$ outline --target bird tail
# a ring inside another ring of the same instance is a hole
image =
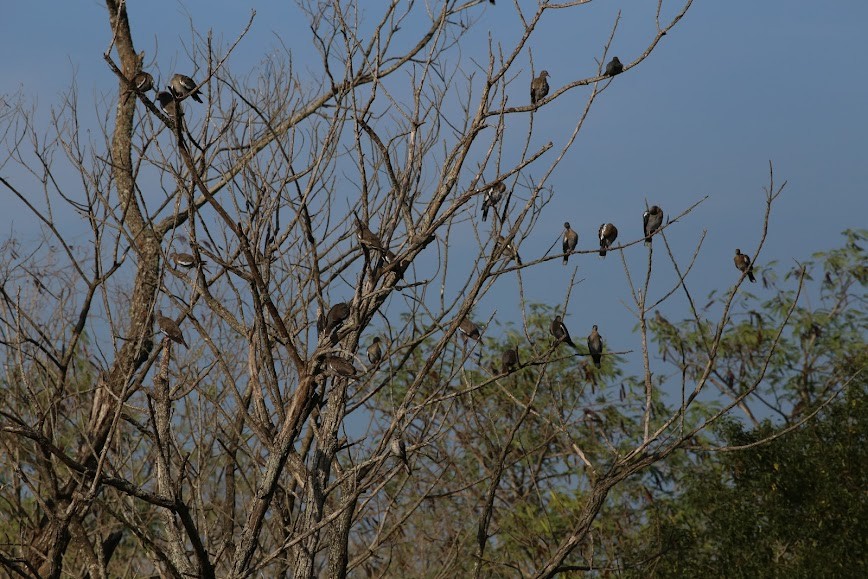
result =
[[[566,252],[563,258],[563,265],[567,265],[568,264],[569,254],[567,253]]]
[[[752,268],[749,271],[748,269],[747,275],[750,281],[750,282],[755,283],[756,281]]]
[[[602,257],[606,257],[607,251],[607,247],[605,244],[601,244],[599,254]]]
[[[483,204],[482,215],[482,220],[483,222],[487,221],[488,212],[489,206],[485,203]]]

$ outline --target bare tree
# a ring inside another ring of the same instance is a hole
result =
[[[584,390],[548,381],[554,368],[575,362],[575,354],[538,338],[501,368],[480,369],[491,321],[477,317],[473,306],[497,284],[522,283],[523,271],[565,255],[519,256],[553,194],[548,184],[573,145],[595,101],[615,79],[605,68],[619,19],[597,57],[597,70],[563,79],[545,95],[526,96],[539,68],[529,56],[543,19],[578,12],[586,1],[509,6],[523,31],[511,45],[490,41],[487,62],[465,62],[458,52],[485,5],[481,0],[395,1],[377,6],[335,1],[299,2],[320,57],[318,77],[297,69],[292,52],[267,58],[265,75],[239,78],[225,63],[251,26],[241,23],[237,43],[221,48],[202,35],[189,54],[197,75],[144,93],[141,72],[168,79],[177,71],[155,71],[133,44],[133,26],[122,0],[109,0],[105,64],[118,78],[114,104],[104,107],[104,142],[82,140],[77,98],[72,90],[44,135],[24,104],[3,114],[4,172],[15,166],[22,179],[0,174],[0,184],[29,209],[43,239],[34,247],[9,239],[3,262],[2,318],[5,404],[0,414],[7,467],[0,494],[16,525],[6,528],[0,562],[11,576],[39,577],[84,574],[106,578],[113,553],[118,575],[342,577],[358,567],[373,573],[552,575],[570,566],[612,488],[666,457],[739,402],[697,421],[687,414],[709,379],[737,285],[731,292],[718,325],[708,329],[705,367],[683,379],[684,403],[670,415],[655,415],[656,388],[648,350],[648,317],[665,298],[686,288],[686,268],[669,252],[679,277],[658,301],[648,296],[653,250],[642,279],[634,279],[626,265],[646,369],[638,414],[616,434],[601,428],[603,418],[580,410]],[[565,511],[563,533],[535,537],[534,554],[520,566],[487,558],[496,527],[510,508],[501,483],[523,468],[527,477],[511,481],[524,494],[544,492],[545,458],[552,452],[574,464],[573,480],[583,498]],[[533,117],[549,103],[584,94],[567,137],[540,145]],[[640,65],[693,3],[687,0],[666,18],[661,1],[646,50],[624,61],[623,74]],[[441,504],[476,527],[473,537],[453,531],[453,520],[433,529],[420,514]],[[412,542],[435,538],[445,546],[441,560],[411,562]],[[519,372],[527,388],[494,404],[484,394]],[[87,225],[86,241],[57,224],[60,211],[81,214]],[[617,351],[603,352],[603,374],[583,362],[581,383],[601,382]],[[666,231],[692,210],[685,207],[661,226],[653,249],[665,251]],[[523,331],[513,333],[514,346],[533,336],[535,322],[522,302]],[[638,231],[609,252],[645,251]],[[478,213],[484,203],[494,216],[483,224]],[[379,354],[364,352],[378,336]],[[598,439],[592,454],[581,440]],[[778,193],[771,184],[767,208]]]

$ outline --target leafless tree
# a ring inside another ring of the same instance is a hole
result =
[[[463,60],[459,51],[487,3],[477,0],[363,2],[301,1],[320,60],[316,77],[298,67],[291,51],[266,58],[267,74],[239,77],[226,63],[251,26],[240,22],[236,44],[216,47],[205,34],[189,52],[203,104],[192,102],[186,89],[157,97],[132,81],[142,70],[168,80],[176,71],[154,71],[133,44],[133,28],[123,0],[109,0],[105,65],[118,78],[114,102],[102,108],[104,141],[85,139],[77,95],[71,90],[44,134],[25,104],[3,112],[0,185],[30,211],[39,241],[8,239],[3,257],[2,328],[4,405],[0,415],[5,468],[0,495],[15,524],[5,526],[0,562],[10,576],[345,576],[350,571],[453,576],[457,573],[550,576],[569,567],[613,487],[667,456],[732,407],[698,422],[685,420],[693,402],[709,381],[734,290],[718,325],[707,333],[707,367],[683,379],[684,404],[670,416],[657,416],[646,320],[662,300],[679,290],[690,296],[678,258],[672,292],[652,302],[648,290],[653,261],[640,234],[611,246],[610,253],[648,251],[644,280],[629,277],[645,365],[644,396],[637,403],[641,419],[617,435],[600,428],[603,419],[579,408],[584,390],[550,383],[551,369],[576,359],[547,340],[536,340],[503,372],[481,368],[490,320],[475,318],[474,305],[497,284],[521,284],[524,272],[564,254],[517,255],[554,193],[549,186],[597,99],[614,80],[604,73],[618,18],[597,57],[597,69],[558,80],[547,96],[530,105],[529,85],[540,67],[530,56],[544,19],[574,14],[587,1],[501,4],[521,26],[512,45],[490,39],[487,62]],[[537,538],[527,565],[493,560],[486,554],[499,521],[510,507],[500,494],[505,476],[525,494],[543,492],[542,463],[552,452],[575,465],[571,476],[585,497],[561,516],[569,522],[564,533]],[[541,144],[533,120],[547,104],[584,95],[566,138]],[[658,7],[655,32],[643,52],[625,60],[623,75],[641,64],[693,3],[686,0],[673,11]],[[474,523],[478,532],[468,538],[452,519],[433,529],[425,512],[440,509]],[[440,560],[412,560],[413,543],[431,539],[445,545]],[[667,231],[692,209],[682,208],[659,231],[653,251],[664,252]],[[71,234],[57,217],[71,212],[83,217],[87,232]],[[486,224],[478,216],[493,187],[503,192]],[[571,429],[577,426],[601,443],[591,454]],[[519,395],[505,390],[505,381],[520,375],[528,387]],[[521,303],[524,326],[515,341],[531,337],[528,304]],[[379,355],[364,355],[374,336],[381,338]],[[534,402],[543,395],[560,401],[544,408]],[[583,385],[598,377],[585,363]],[[494,401],[483,394],[493,388],[504,394]],[[535,428],[534,448],[523,434]],[[770,185],[768,207],[778,192]],[[467,330],[472,319],[482,335]]]

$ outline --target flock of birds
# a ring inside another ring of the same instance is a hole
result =
[[[364,223],[354,211],[358,240],[369,263],[372,252],[380,256],[374,275],[381,275],[385,270],[384,263],[400,278],[409,264],[405,261],[397,262],[397,257]],[[202,104],[199,86],[190,76],[175,73],[165,91],[158,91],[157,98],[161,108],[169,117],[175,118],[181,101],[189,97]],[[332,306],[325,315],[318,309],[317,328],[319,335],[328,335],[333,345],[338,342],[337,332],[352,313],[349,304],[342,302]],[[358,371],[351,361],[336,355],[325,355],[321,360],[326,373],[333,376],[352,377],[357,375]],[[663,226],[664,212],[659,206],[653,205],[643,213],[645,243],[650,245],[654,234]],[[506,193],[507,187],[502,181],[498,181],[485,190],[482,206],[482,221],[486,221],[490,210],[496,207]],[[156,319],[160,330],[169,340],[188,347],[178,322],[158,311]],[[604,223],[598,229],[599,255],[603,258],[618,236],[618,228],[612,223]],[[549,93],[548,72],[544,69],[530,84],[531,105],[537,105]],[[604,347],[597,325],[593,325],[591,333],[587,338],[588,351],[596,368],[600,368]],[[561,317],[556,315],[549,326],[557,345],[564,343],[579,351]],[[578,243],[578,233],[566,222],[562,237],[563,265],[567,264]],[[498,234],[495,245],[495,252],[515,261],[518,266],[523,266],[515,244]],[[505,374],[521,367],[518,350],[514,347],[502,352],[500,372]],[[745,274],[751,282],[756,282],[750,257],[735,249],[734,263],[737,269]],[[176,252],[169,256],[176,266],[184,268],[204,267],[204,263],[191,254]],[[369,363],[374,366],[382,360],[384,354],[380,336],[374,336],[366,352]],[[143,93],[154,88],[153,76],[141,70],[131,81],[136,91]],[[465,339],[480,340],[481,334],[477,325],[466,316],[457,327]],[[616,76],[625,70],[617,56],[604,67],[606,76]],[[392,441],[394,453],[400,457],[409,471],[403,440]]]

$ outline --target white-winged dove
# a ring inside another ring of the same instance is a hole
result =
[[[601,257],[605,257],[608,249],[616,239],[618,234],[617,228],[611,223],[603,223],[599,228],[598,233],[600,248],[599,254]]]
[[[133,83],[137,91],[142,92],[146,92],[152,89],[154,85],[152,75],[143,71],[141,71],[133,77]]]
[[[602,338],[598,332],[598,325],[593,325],[591,334],[587,337],[587,345],[595,367],[599,369],[601,366],[601,359],[603,348]]]
[[[353,364],[342,357],[331,355],[325,358],[326,369],[330,375],[340,377],[352,377],[357,374],[357,370]]]
[[[197,261],[196,257],[192,254],[183,252],[174,252],[170,254],[170,258],[177,266],[189,269],[199,265],[204,265],[203,261]]]
[[[519,357],[517,348],[509,348],[503,352],[501,358],[501,373],[505,374],[512,371],[519,366]]]
[[[197,84],[191,77],[180,74],[174,74],[170,82],[170,89],[178,100],[182,100],[188,96],[197,102],[202,103],[200,90],[196,89]]]
[[[734,263],[737,269],[747,274],[748,278],[752,283],[756,281],[753,271],[753,268],[749,256],[741,253],[740,249],[735,249]]]
[[[522,261],[517,250],[513,242],[507,242],[506,238],[501,235],[498,235],[495,245],[495,252],[500,252],[503,257],[514,260],[518,266],[522,266]]]
[[[605,76],[614,76],[623,72],[624,66],[616,55],[606,66],[605,71]]]
[[[389,252],[384,246],[380,238],[369,229],[366,224],[362,222],[357,213],[354,212],[354,215],[357,227],[357,231],[356,235],[364,249],[370,249],[378,252],[388,261]]]
[[[465,340],[470,339],[479,340],[481,335],[478,326],[468,318],[465,317],[461,322],[458,329],[462,334],[464,336]]]
[[[372,340],[371,344],[367,347],[367,357],[369,361],[372,365],[376,365],[382,358],[383,355],[381,345],[381,340],[379,336],[375,336]]]
[[[177,110],[180,108],[180,103],[177,101],[172,93],[167,91],[160,91],[157,95],[157,99],[163,112],[170,118],[175,119]]]
[[[161,311],[157,311],[157,322],[161,332],[170,340],[180,344],[187,348],[189,348],[184,338],[180,327],[174,319],[164,316]]]
[[[534,105],[539,101],[545,98],[549,91],[549,86],[546,79],[550,74],[545,70],[542,70],[538,76],[532,80],[530,93],[532,106]]]
[[[340,302],[330,308],[325,318],[325,324],[324,329],[326,333],[330,333],[340,327],[350,315],[350,306],[344,302]]]
[[[500,201],[506,189],[506,185],[501,181],[498,181],[485,190],[485,195],[482,207],[482,220],[484,223],[487,219],[489,209],[494,208]]]
[[[408,475],[412,475],[412,471],[409,462],[406,449],[406,445],[403,439],[399,435],[395,434],[390,441],[390,450],[393,455],[398,458],[406,470]]]
[[[643,213],[643,220],[645,240],[645,244],[651,244],[653,234],[661,228],[663,221],[663,211],[659,206],[653,205]]]
[[[567,265],[569,256],[575,249],[578,243],[578,233],[572,229],[569,222],[564,223],[565,230],[562,237],[562,247],[564,255],[563,258],[563,265]]]
[[[564,324],[560,315],[556,315],[550,325],[550,332],[556,340],[558,344],[562,343],[566,343],[575,349],[578,350],[577,346],[572,342],[569,332]]]

